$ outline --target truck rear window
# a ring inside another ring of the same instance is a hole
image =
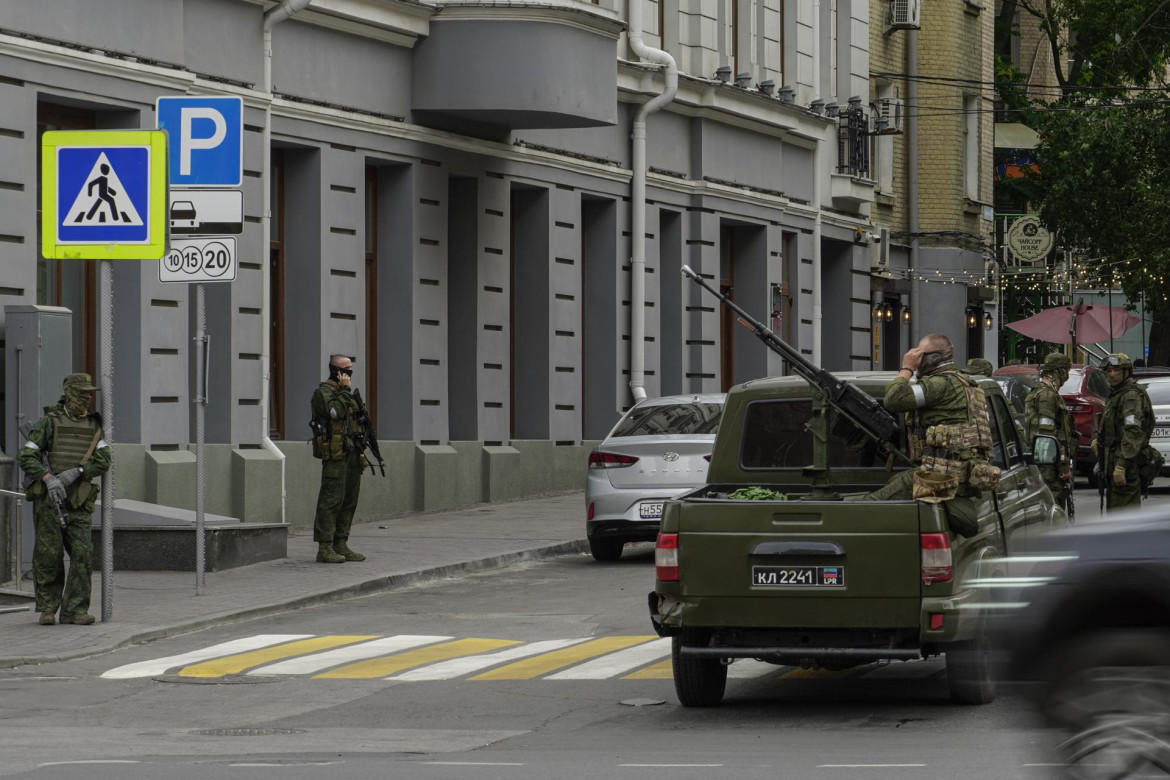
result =
[[[717,432],[723,409],[723,405],[719,403],[688,403],[684,404],[666,404],[652,405],[634,410],[620,422],[610,437],[644,436],[668,434],[674,435],[713,434]]]
[[[792,400],[758,401],[750,403],[747,408],[741,444],[741,467],[746,470],[800,469],[813,463],[813,437],[806,427],[812,415],[811,400],[793,399]],[[884,467],[884,461],[879,460],[877,445],[847,420],[830,411],[830,466],[836,468]]]

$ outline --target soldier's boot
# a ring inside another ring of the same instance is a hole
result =
[[[39,619],[39,624],[48,626],[55,625],[56,621],[55,614],[54,612],[42,612]]]
[[[316,557],[316,562],[327,563],[344,563],[347,559],[342,555],[338,554],[334,549],[332,544],[328,542],[319,542],[319,550]]]
[[[338,554],[344,557],[347,562],[357,562],[366,560],[366,555],[354,551],[349,548],[347,544],[347,540],[335,540],[333,544],[333,550]]]
[[[62,613],[60,617],[60,624],[89,625],[95,623],[95,617],[87,613],[67,614]]]

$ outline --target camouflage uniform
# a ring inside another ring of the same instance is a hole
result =
[[[311,405],[313,422],[326,433],[313,438],[313,455],[322,461],[322,474],[314,524],[314,540],[322,546],[317,556],[319,562],[339,562],[343,560],[363,560],[364,556],[348,550],[347,543],[354,513],[358,504],[364,460],[356,440],[361,430],[354,417],[358,407],[350,389],[333,380],[327,380],[318,386],[312,398]],[[323,545],[329,545],[336,556],[331,557]]]
[[[927,438],[927,431],[938,426],[957,426],[974,421],[969,413],[968,389],[976,383],[950,363],[913,384],[900,375],[888,386],[883,402],[885,408],[894,413],[903,412],[907,414],[907,427],[911,437],[911,454],[920,471],[935,469],[934,463],[956,463],[933,456],[931,447],[924,448]],[[985,461],[986,455],[982,448],[968,447],[952,452],[963,467],[953,498],[945,500],[945,507],[951,527],[961,535],[972,536],[977,530],[978,505],[984,498],[983,490],[974,486],[965,478],[967,470],[973,465]],[[871,500],[906,500],[914,497],[915,469],[908,469],[893,476],[887,484],[867,497]]]
[[[1027,439],[1030,443],[1037,435],[1047,435],[1055,437],[1058,443],[1058,465],[1040,466],[1038,470],[1058,504],[1066,507],[1071,485],[1069,478],[1071,474],[1070,461],[1074,457],[1079,438],[1072,417],[1058,389],[1067,379],[1071,361],[1062,353],[1053,353],[1047,356],[1041,370],[1042,382],[1029,393],[1025,400],[1025,422]]]
[[[988,360],[981,358],[973,358],[968,361],[967,366],[963,369],[965,373],[981,376],[990,377],[992,376],[994,369],[992,365]]]
[[[1102,418],[1098,434],[1105,449],[1105,463],[1101,465],[1098,478],[1107,480],[1108,508],[1140,507],[1142,486],[1138,471],[1138,457],[1147,446],[1154,427],[1154,418],[1151,403],[1145,390],[1132,379],[1132,366],[1127,357],[1118,353],[1107,360],[1121,359],[1120,365],[1125,366],[1124,379],[1112,387]],[[1124,471],[1125,485],[1118,485],[1113,480],[1114,470],[1120,468]]]
[[[30,482],[25,494],[34,504],[35,543],[32,563],[36,605],[42,624],[51,625],[59,608],[62,623],[92,623],[94,619],[87,614],[91,597],[92,549],[92,514],[100,488],[90,480],[106,473],[111,465],[111,449],[104,440],[100,416],[79,406],[70,408],[64,396],[59,404],[45,407],[45,415],[31,428],[26,442],[17,453],[20,467]],[[91,393],[94,388],[89,374],[72,374],[65,378],[65,393]],[[43,478],[50,473],[67,484],[60,516]],[[67,551],[70,558],[67,580],[63,555]],[[46,468],[42,457],[47,457],[50,468]]]

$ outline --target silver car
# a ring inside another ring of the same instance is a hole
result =
[[[625,542],[656,541],[664,501],[705,484],[708,462],[724,406],[725,394],[702,394],[670,396],[644,400],[630,409],[589,457],[585,494],[587,511],[587,535],[592,555],[598,561],[613,561],[620,558]]]
[[[1150,445],[1160,452],[1167,461],[1162,470],[1162,476],[1170,476],[1170,378],[1159,377],[1146,380],[1139,378],[1138,382],[1144,386],[1149,396],[1155,417],[1155,426],[1150,439]]]

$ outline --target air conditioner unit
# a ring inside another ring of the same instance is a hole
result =
[[[921,0],[889,0],[889,9],[887,19],[886,32],[901,29],[920,29]]]
[[[878,135],[887,135],[902,134],[904,130],[905,103],[903,99],[897,98],[881,98],[871,102],[873,125],[873,132]]]
[[[869,245],[870,251],[871,271],[885,271],[889,269],[890,253],[890,228],[886,226],[877,226]]]

